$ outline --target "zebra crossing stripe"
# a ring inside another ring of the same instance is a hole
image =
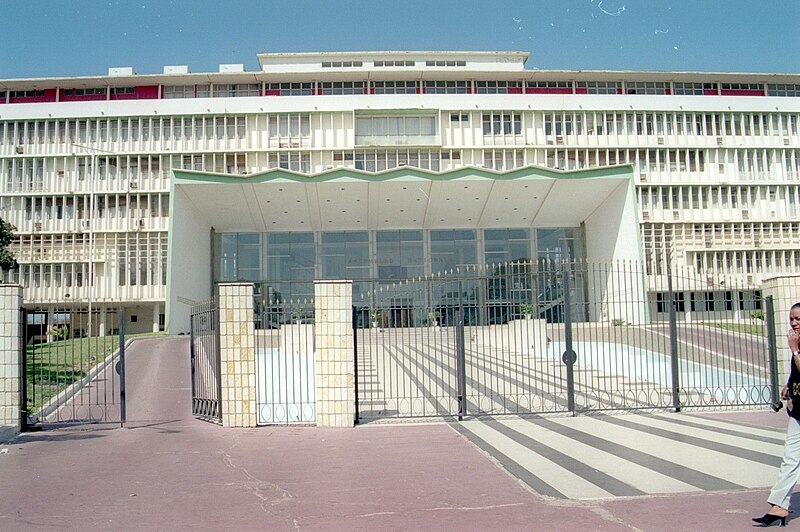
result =
[[[755,462],[777,467],[781,462],[781,456],[747,449],[740,446],[723,443],[689,435],[684,432],[671,431],[643,423],[636,423],[620,416],[603,416],[601,420],[619,426],[662,437],[676,442],[680,442],[717,452]],[[646,417],[638,417],[642,422],[651,419]]]
[[[452,428],[487,454],[499,462],[511,475],[525,483],[534,491],[539,494],[544,496],[563,499],[567,497],[527,469],[521,465],[514,461],[505,459],[493,446],[469,430],[466,423],[462,423],[450,420],[448,423]]]
[[[541,443],[531,437],[516,430],[505,424],[495,420],[485,420],[484,424],[546,459],[556,463],[614,496],[632,496],[645,495],[646,493],[606,473],[588,465],[578,459],[552,447]]]

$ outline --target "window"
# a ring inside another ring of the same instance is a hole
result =
[[[587,94],[619,94],[621,91],[621,82],[578,82],[577,87]]]
[[[466,62],[462,60],[430,60],[426,62],[426,66],[431,67],[466,67]]]
[[[258,84],[219,84],[213,86],[213,97],[237,97],[260,96],[260,88]]]
[[[365,82],[361,81],[353,82],[345,82],[324,82],[320,83],[319,93],[325,95],[341,95],[364,94],[365,90]]]
[[[202,171],[203,167],[203,157],[200,153],[195,155],[184,155],[182,161],[182,168],[185,169]]]
[[[478,81],[476,84],[476,92],[480,94],[499,94],[522,93],[522,82],[516,81]]]
[[[306,82],[304,83],[270,83],[266,84],[266,95],[292,96],[303,95],[312,95],[313,93],[312,89],[314,85],[310,82]]]
[[[673,92],[677,95],[693,95],[716,94],[718,91],[718,87],[716,83],[701,83],[679,82],[675,82],[673,85]]]
[[[722,90],[745,91],[763,91],[763,85],[759,83],[723,83],[721,86]]]
[[[417,91],[416,82],[412,81],[373,81],[374,94],[415,94]]]
[[[331,62],[327,61],[321,63],[322,68],[345,68],[362,67],[364,62],[360,61],[333,61]]]
[[[429,94],[465,94],[469,92],[468,87],[468,81],[423,81],[423,92]]]
[[[114,95],[130,95],[135,93],[135,88],[133,87],[115,87],[111,88],[111,94]]]
[[[521,134],[521,113],[486,113],[482,115],[483,135],[507,135],[512,134],[517,135]]]
[[[10,91],[10,98],[27,98],[44,97],[44,90],[18,90],[16,91]]]
[[[390,151],[365,151],[356,153],[354,159],[354,165],[356,169],[372,172],[382,171],[400,166],[410,166],[429,170],[438,171],[440,167],[440,158],[441,154],[437,151],[427,150],[392,150]],[[454,155],[456,150],[449,154],[452,159],[455,159]],[[345,160],[347,160],[347,154],[345,154]],[[460,159],[460,152],[458,156]]]
[[[484,167],[499,171],[507,171],[524,166],[524,150],[485,150],[483,163]]]
[[[64,89],[64,96],[74,96],[97,95],[106,95],[106,88],[82,88],[80,89]],[[119,90],[124,90],[123,88]]]
[[[451,113],[450,118],[451,123],[461,123],[468,124],[469,120],[469,113]]]
[[[713,292],[704,292],[704,309],[707,311],[715,311],[715,301]]]
[[[301,153],[293,152],[291,153],[279,153],[279,167],[284,169],[302,173],[310,173],[310,154],[306,153]]]
[[[525,83],[525,90],[529,93],[573,93],[573,81],[529,81]]]
[[[398,117],[386,116],[379,116],[375,117],[356,117],[355,138],[357,144],[365,145],[386,144],[429,144],[437,141],[436,134],[436,119],[432,116],[402,116]]]
[[[412,67],[417,63],[413,60],[390,60],[382,61],[378,60],[373,63],[374,67]]]
[[[279,115],[270,115],[268,126],[270,138],[287,137],[306,137],[310,136],[310,115],[306,114],[281,114]]]
[[[626,82],[625,85],[626,94],[662,95],[665,94],[669,94],[669,84],[665,82]]]
[[[768,84],[767,87],[767,95],[770,96],[793,97],[800,97],[800,84]]]
[[[163,91],[163,97],[166,99],[191,98],[194,98],[195,94],[195,90],[194,85],[184,85],[180,86],[164,86]]]

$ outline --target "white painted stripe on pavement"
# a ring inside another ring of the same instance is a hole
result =
[[[776,456],[783,456],[783,443],[774,444],[726,434],[716,431],[714,426],[703,429],[670,423],[668,417],[631,415],[619,418],[644,427],[651,427],[669,431],[717,443],[721,443]]]
[[[607,452],[546,429],[540,426],[521,419],[502,420],[503,424],[536,440],[542,444],[568,454],[572,457],[590,467],[594,468],[618,479],[640,490],[650,494],[661,493],[677,493],[702,491],[701,489]]]
[[[568,498],[583,499],[612,498],[612,494],[593,484],[552,461],[547,459],[489,427],[479,421],[468,421],[463,423],[468,430],[491,446],[508,459],[515,462],[532,473]]]
[[[663,459],[745,487],[762,487],[771,485],[775,479],[776,471],[773,467],[658,436],[612,424],[599,418],[581,418],[580,428],[573,423],[574,419],[552,419],[557,423],[590,433],[594,436],[609,440]]]

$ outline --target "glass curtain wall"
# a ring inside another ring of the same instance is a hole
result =
[[[337,232],[225,233],[214,235],[214,281],[253,281],[264,306],[276,301],[294,301],[313,298],[314,279],[346,279],[354,281],[354,297],[369,297],[370,307],[387,309],[382,316],[357,315],[359,321],[379,322],[383,326],[413,326],[435,321],[445,324],[454,323],[456,308],[464,308],[466,323],[502,323],[521,317],[523,305],[533,305],[538,315],[555,321],[563,318],[563,277],[561,273],[565,259],[584,259],[584,248],[581,228],[549,228],[545,229],[486,229],[357,231]],[[573,281],[574,305],[580,305],[585,289],[581,282]],[[440,277],[444,281],[425,285],[406,281],[428,276]],[[402,284],[409,288],[400,297],[396,288]],[[483,274],[475,268],[483,264]]]

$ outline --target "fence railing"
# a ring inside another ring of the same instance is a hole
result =
[[[687,272],[670,272],[663,290],[648,291],[645,284],[646,274],[637,262],[593,263],[582,261],[517,261],[451,272],[431,277],[370,284],[354,296],[354,323],[357,349],[358,411],[360,418],[591,411],[659,408],[730,407],[771,404],[774,393],[772,373],[775,352],[770,350],[766,333],[771,321],[757,290],[729,279],[723,283]]]
[[[46,423],[125,422],[124,369],[124,314],[122,310],[106,311],[102,317],[96,313],[93,327],[88,312],[72,308],[44,311],[21,309],[20,342],[24,355],[22,425],[25,430]]]
[[[312,297],[302,297],[304,288],[309,287],[296,283],[259,283],[254,294],[256,389],[257,423],[262,424],[294,424],[313,423],[316,419],[316,404],[314,342],[314,301]],[[301,297],[288,297],[298,292]]]
[[[219,310],[215,299],[211,298],[207,301],[192,306],[190,315],[192,396],[192,410],[195,415],[217,421],[222,421],[222,396],[221,365],[219,335]]]

